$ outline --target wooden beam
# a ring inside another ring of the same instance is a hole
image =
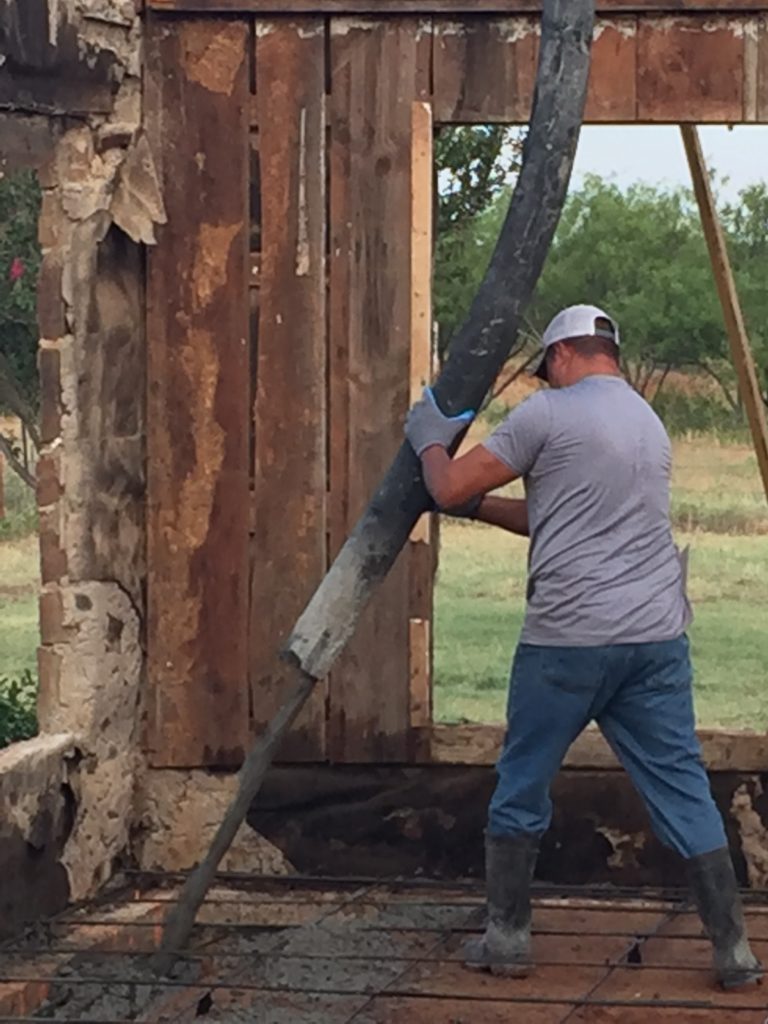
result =
[[[214,18],[185,20],[172,26],[155,20],[147,39],[146,128],[157,154],[168,223],[158,230],[158,244],[148,249],[147,301],[148,631],[148,747],[151,764],[158,767],[236,766],[242,761],[248,740],[247,662],[249,438],[248,335],[248,198],[247,125],[249,25],[245,22]]]
[[[430,675],[431,662],[430,653],[431,644],[430,637],[430,620],[413,618],[409,621],[409,638],[411,669],[410,684],[410,715],[411,727],[417,729],[431,725],[432,715],[432,695]]]
[[[472,724],[468,725],[431,725],[417,731],[421,741],[414,745],[425,761],[438,764],[488,765],[496,763],[506,729],[501,725]],[[762,772],[768,763],[768,735],[755,732],[736,732],[713,729],[701,729],[697,731],[705,766],[712,771],[733,771]],[[583,732],[570,748],[563,762],[563,768],[619,770],[619,763],[597,728],[592,726]]]
[[[681,130],[698,204],[729,340],[741,397],[745,407],[765,492],[768,499],[768,426],[753,356],[745,326],[735,282],[727,251],[726,241],[718,216],[696,127],[692,125],[682,125]]]
[[[402,423],[410,402],[411,342],[411,147],[413,102],[428,95],[432,43],[430,29],[418,17],[373,21],[334,19],[331,24],[330,171],[330,483],[329,532],[332,557],[340,550],[402,442]],[[410,722],[409,663],[409,560],[405,551],[364,613],[354,636],[334,667],[330,682],[328,752],[332,761],[407,760]]]
[[[411,194],[410,403],[418,400],[424,386],[430,382],[432,367],[432,276],[433,244],[433,121],[431,104],[415,100],[412,104],[411,129]],[[434,557],[433,543],[434,515],[425,512],[413,527],[408,548],[409,598],[409,679],[411,728],[428,725],[432,723],[431,624],[433,601]],[[420,751],[410,748],[411,758],[420,756]]]
[[[323,576],[326,566],[326,406],[325,109],[325,20],[319,17],[258,22],[255,43],[256,95],[259,116],[260,224],[261,254],[251,254],[250,279],[260,290],[255,411],[255,508],[249,644],[252,731],[260,735],[281,706],[288,681],[288,667],[278,659],[279,648],[301,610]],[[325,755],[325,686],[318,684],[287,738],[282,754],[285,760],[322,760]]]
[[[410,404],[418,400],[425,385],[430,382],[432,362],[432,300],[433,208],[433,123],[431,105],[418,100],[412,103],[411,148],[411,249]],[[411,534],[411,541],[429,543],[430,517],[426,514],[420,518]]]
[[[215,13],[238,12],[265,15],[324,14],[350,15],[361,14],[381,15],[390,14],[432,14],[436,15],[541,13],[543,0],[147,0],[147,5],[155,10]],[[609,14],[650,12],[662,14],[678,14],[684,11],[699,11],[714,14],[731,14],[768,10],[767,0],[596,0],[596,12]]]

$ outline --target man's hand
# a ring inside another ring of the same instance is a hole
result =
[[[407,416],[405,424],[405,434],[419,458],[427,448],[437,444],[447,450],[457,436],[461,433],[474,418],[475,414],[471,409],[454,416],[446,416],[439,408],[431,388],[424,388],[423,397],[413,405]]]

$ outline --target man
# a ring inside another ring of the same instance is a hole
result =
[[[719,983],[728,989],[755,982],[763,973],[750,948],[722,819],[712,798],[695,731],[691,668],[686,630],[691,620],[681,559],[673,541],[669,514],[670,442],[663,426],[648,404],[624,381],[619,368],[619,330],[615,322],[597,306],[579,305],[562,310],[546,328],[537,376],[550,384],[516,407],[489,439],[455,460],[446,452],[472,415],[443,416],[429,390],[409,413],[405,433],[422,461],[425,483],[438,506],[531,537],[526,617],[511,671],[507,728],[486,830],[487,929],[483,937],[467,944],[466,965],[502,974],[525,974],[530,966],[530,890],[540,839],[551,821],[550,785],[571,742],[594,719],[642,795],[657,836],[687,859],[693,897],[713,947],[713,963]],[[525,501],[485,495],[521,476],[526,486]]]

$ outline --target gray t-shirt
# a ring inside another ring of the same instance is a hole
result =
[[[681,636],[691,621],[681,558],[672,538],[669,511],[671,444],[662,423],[644,399],[620,378],[595,374],[568,388],[538,392],[515,408],[484,446],[524,480],[531,537],[527,612],[520,641],[534,645],[581,646],[664,641]]]

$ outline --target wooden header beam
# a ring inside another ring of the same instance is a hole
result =
[[[356,15],[415,14],[453,16],[472,14],[540,14],[542,7],[542,0],[146,0],[147,6],[159,11],[210,13],[251,13],[263,15],[328,14],[339,16]],[[704,12],[712,14],[730,15],[768,11],[768,0],[596,0],[596,13],[601,14],[619,14],[650,13],[671,15],[686,12]]]

